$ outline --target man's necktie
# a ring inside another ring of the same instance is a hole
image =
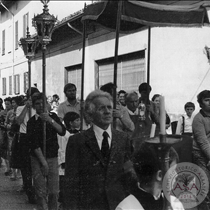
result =
[[[102,144],[101,151],[103,156],[106,161],[108,161],[109,157],[109,145],[108,140],[109,134],[105,131],[104,130]]]

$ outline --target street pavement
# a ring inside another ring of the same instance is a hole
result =
[[[5,166],[3,164],[0,169],[0,210],[33,210],[35,209],[35,205],[29,204],[27,198],[27,197],[24,192],[20,192],[19,190],[21,189],[22,184],[22,180],[21,178],[15,181],[10,180],[10,178],[4,174],[5,170]]]

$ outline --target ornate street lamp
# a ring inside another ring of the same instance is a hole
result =
[[[44,44],[48,44],[51,40],[51,37],[54,26],[57,20],[54,16],[49,13],[48,5],[49,0],[41,0],[41,1],[44,5],[43,13],[39,15],[35,16],[34,17],[32,21],[33,21],[33,26],[36,28],[38,36],[40,43]]]
[[[21,38],[19,44],[22,48],[24,52],[24,54],[28,60],[28,82],[29,94],[30,96],[31,86],[31,63],[33,56],[34,58],[36,48],[38,44],[38,40],[36,38],[32,38],[30,35],[29,29],[27,26],[26,38]],[[31,112],[29,112],[29,115],[31,115]]]
[[[41,0],[41,1],[43,4],[44,10],[43,8],[43,13],[36,16],[32,19],[33,26],[36,28],[39,41],[41,43],[42,47],[42,91],[46,97],[46,94],[46,49],[46,45],[51,41],[51,37],[54,26],[57,20],[53,15],[49,14],[48,4],[49,0]],[[46,123],[43,123],[43,149],[44,157],[46,154]],[[43,101],[44,105],[43,103],[44,112],[46,112],[46,99],[44,99]]]
[[[38,40],[36,38],[32,38],[29,31],[29,29],[27,26],[26,38],[22,38],[20,39],[20,43],[19,43],[21,46],[27,59],[31,59],[33,58],[35,54],[35,50],[37,46]]]

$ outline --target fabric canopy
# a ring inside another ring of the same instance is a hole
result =
[[[208,14],[204,3],[201,3],[193,5],[182,6],[168,5],[164,5],[156,4],[140,1],[136,1],[124,0],[122,4],[121,24],[120,29],[121,32],[127,32],[138,29],[145,26],[154,26],[159,27],[163,26],[196,27],[200,27],[205,24],[209,24]],[[84,12],[83,20],[95,21],[100,24],[112,30],[116,29],[117,12],[118,6],[118,1],[106,1],[88,5]]]

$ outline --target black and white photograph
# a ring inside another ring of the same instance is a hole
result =
[[[210,30],[210,0],[176,0],[172,1],[144,0],[89,0],[85,1],[75,0],[13,0],[0,0],[0,210],[210,210]]]

